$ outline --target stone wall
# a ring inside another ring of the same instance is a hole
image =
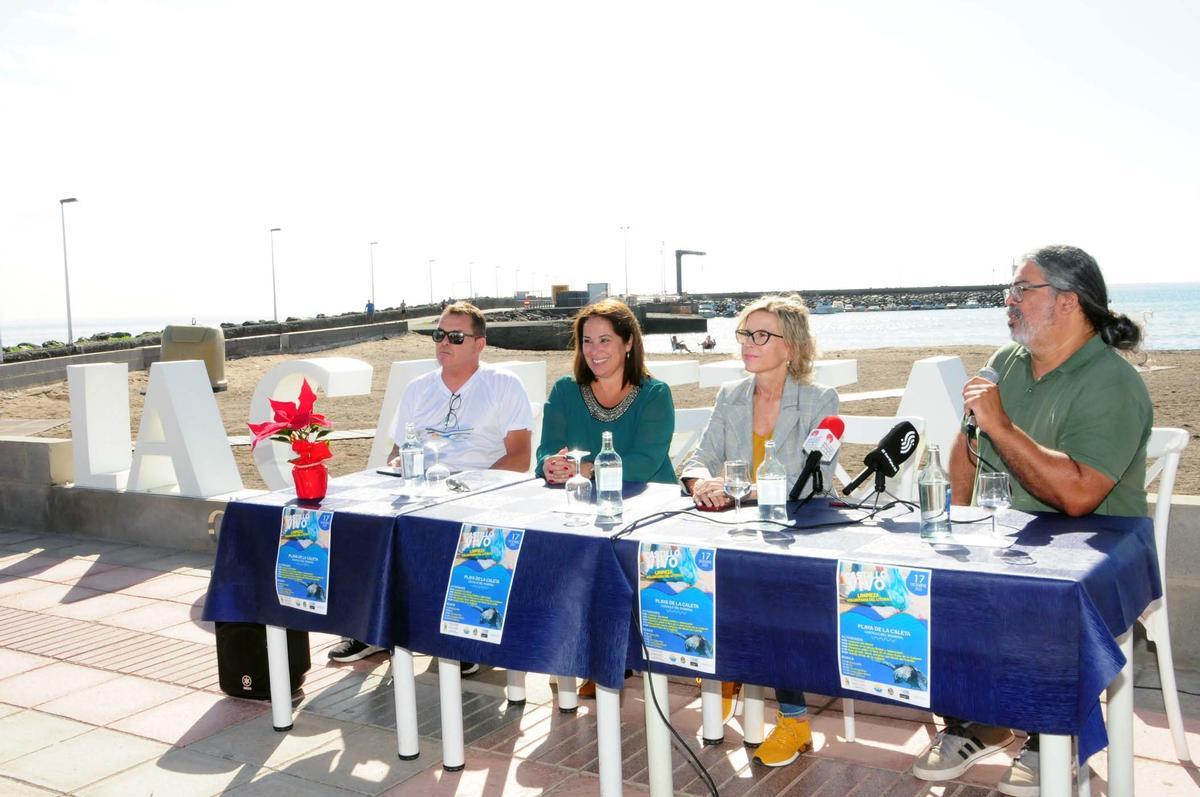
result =
[[[232,358],[282,353],[304,353],[324,350],[359,342],[403,335],[408,331],[408,321],[385,321],[369,324],[240,337],[225,340],[226,359]],[[127,363],[130,370],[143,370],[161,359],[161,346],[155,345],[129,349],[115,350],[0,364],[0,390],[13,390],[65,381],[67,366],[103,362]]]

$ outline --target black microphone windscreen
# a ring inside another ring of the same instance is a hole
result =
[[[917,447],[919,436],[914,425],[908,421],[902,421],[892,428],[879,442],[876,449],[868,454],[864,459],[864,463],[883,473],[886,477],[893,477],[898,473],[901,465],[912,456]]]

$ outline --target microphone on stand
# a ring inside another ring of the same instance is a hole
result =
[[[820,491],[822,483],[820,465],[831,462],[840,446],[840,439],[844,433],[845,425],[841,418],[835,415],[824,418],[809,434],[803,445],[802,451],[805,455],[805,461],[802,471],[790,491],[789,500],[797,501],[804,486],[810,478],[814,478],[814,492]]]
[[[977,435],[978,428],[974,411],[968,410],[964,416],[964,421],[965,427],[964,432],[968,440],[975,439]],[[993,384],[998,384],[999,376],[998,372],[990,366],[985,366],[977,372],[976,376],[981,378]]]
[[[843,495],[849,495],[856,489],[872,474],[880,474],[884,477],[892,477],[898,473],[901,465],[915,453],[919,439],[916,429],[910,421],[902,421],[892,428],[879,442],[876,447],[863,458],[864,469],[856,478],[843,488]]]

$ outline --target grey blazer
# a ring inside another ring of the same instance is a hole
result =
[[[718,391],[713,411],[698,447],[684,464],[680,479],[720,477],[725,460],[737,459],[752,462],[752,419],[754,376],[749,376],[740,380],[726,383]],[[776,445],[776,454],[787,468],[789,488],[803,468],[802,447],[810,431],[825,417],[838,414],[839,398],[835,388],[813,384],[802,384],[789,377],[785,384],[780,411],[772,437]],[[822,466],[825,488],[831,489],[834,463]]]

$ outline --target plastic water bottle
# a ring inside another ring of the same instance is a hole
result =
[[[788,519],[786,510],[787,490],[787,475],[785,466],[775,455],[776,446],[774,440],[767,440],[765,444],[764,459],[756,471],[756,479],[759,520],[786,523]]]
[[[920,532],[922,539],[931,540],[942,539],[951,536],[950,508],[951,504],[951,492],[949,479],[940,462],[940,451],[938,445],[930,445],[928,461],[925,469],[920,472],[918,481],[921,522]]]
[[[602,445],[601,450],[594,459],[594,469],[597,491],[596,518],[597,522],[620,522],[623,512],[623,501],[622,497],[623,475],[622,460],[613,448],[612,433],[606,430],[602,435]]]
[[[405,430],[405,438],[400,447],[401,469],[408,484],[415,487],[424,476],[424,447],[418,439],[413,423],[406,423]]]

